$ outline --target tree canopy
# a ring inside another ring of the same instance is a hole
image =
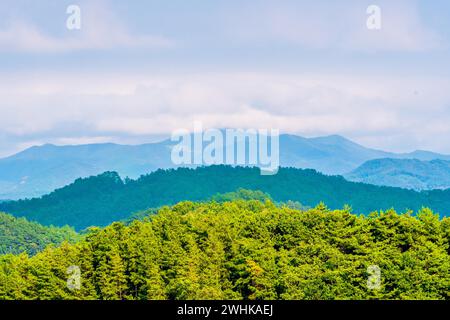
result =
[[[163,207],[155,214],[129,224],[115,223],[105,228],[92,228],[84,238],[75,244],[65,243],[58,247],[51,246],[31,258],[25,254],[0,256],[0,299],[266,299],[450,299],[450,219],[441,219],[429,209],[422,209],[415,216],[409,212],[399,214],[392,210],[364,215],[354,215],[349,208],[331,210],[322,204],[306,211],[294,209],[288,206],[276,206],[272,201],[234,200],[223,202],[212,201],[207,203],[183,202],[171,207]],[[80,269],[80,289],[71,289],[67,286],[68,270],[72,265]],[[370,287],[374,269],[379,270],[378,288]]]
[[[23,252],[33,255],[42,250],[49,244],[60,244],[65,241],[73,242],[79,239],[79,235],[70,227],[67,226],[63,227],[46,227],[38,223],[28,221],[24,218],[16,218],[10,215],[0,212],[0,254],[6,254],[11,253],[15,254]]]
[[[92,226],[105,226],[115,221],[126,219],[136,212],[165,205],[173,205],[181,201],[205,201],[216,195],[233,192],[240,188],[261,191],[260,200],[268,196],[276,202],[298,202],[307,207],[313,207],[323,201],[331,208],[336,209],[349,205],[357,212],[367,214],[377,210],[386,210],[393,208],[401,213],[407,210],[419,211],[424,205],[442,216],[450,214],[450,190],[438,190],[418,192],[399,188],[385,187],[349,182],[339,176],[326,176],[315,171],[290,168],[281,168],[277,174],[272,176],[261,176],[258,168],[219,166],[212,166],[193,169],[183,168],[155,171],[136,180],[127,179],[123,181],[116,172],[107,172],[101,175],[84,179],[79,179],[72,184],[43,197],[29,200],[0,203],[0,210],[47,225],[63,226],[67,224],[79,230]]]

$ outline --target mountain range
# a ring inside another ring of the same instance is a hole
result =
[[[270,196],[274,201],[286,203],[290,201],[298,202],[303,206],[312,207],[324,202],[330,209],[340,209],[349,204],[356,214],[367,214],[379,210],[387,210],[393,208],[400,212],[409,210],[417,211],[426,206],[443,216],[450,215],[450,189],[418,192],[400,188],[374,186],[369,184],[350,182],[339,176],[329,176],[310,169],[281,168],[276,175],[262,176],[258,168],[221,166],[159,170],[143,176],[136,180],[122,180],[116,172],[107,172],[97,176],[80,179],[69,185],[42,197],[29,200],[12,201],[0,203],[0,210],[21,217],[47,225],[63,226],[67,224],[79,230],[92,226],[106,226],[114,221],[123,220],[140,211],[167,205],[172,205],[184,200],[197,201],[206,201],[218,194],[226,194],[240,189],[259,190]]]
[[[442,189],[446,189],[450,187],[450,161],[440,160],[423,161],[415,159],[398,159],[386,158],[384,159],[377,159],[368,161],[348,174],[344,175],[347,180],[358,182],[362,182],[377,185],[399,187],[417,190]]]
[[[58,146],[49,144],[32,147],[9,157],[0,159],[0,199],[15,199],[38,197],[69,184],[76,179],[100,174],[107,171],[117,171],[121,177],[137,178],[141,175],[160,169],[166,169],[176,167],[171,160],[171,149],[175,143],[169,140],[159,142],[139,145],[99,144]],[[359,174],[365,167],[358,171],[353,171],[368,161],[382,158],[401,159],[413,159],[428,161],[437,159],[444,160],[450,160],[450,156],[424,151],[417,151],[410,153],[392,153],[364,147],[345,138],[337,135],[313,138],[306,138],[294,135],[282,134],[280,138],[280,165],[284,167],[307,168],[314,169],[325,174],[336,175],[344,175],[356,181],[377,182],[376,175],[366,181]],[[425,184],[424,186],[438,185],[442,187],[450,185],[438,181]],[[407,183],[395,186],[407,187],[411,184]],[[438,180],[439,176],[433,175]]]

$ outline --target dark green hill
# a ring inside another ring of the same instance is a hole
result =
[[[68,224],[79,230],[93,225],[102,226],[128,217],[133,213],[149,208],[153,208],[185,200],[200,201],[209,199],[218,193],[232,192],[240,188],[251,190],[259,190],[270,195],[275,202],[297,201],[306,206],[312,207],[323,201],[331,208],[341,208],[347,204],[353,208],[354,212],[367,214],[373,211],[393,208],[402,212],[408,209],[417,210],[424,206],[428,207],[444,216],[450,214],[450,190],[441,190],[418,192],[398,188],[382,187],[360,183],[349,182],[340,176],[326,176],[315,171],[290,168],[281,168],[277,174],[272,176],[261,176],[259,168],[250,168],[223,166],[211,166],[194,169],[183,168],[166,170],[159,170],[135,180],[122,181],[117,173],[108,172],[98,176],[77,180],[72,184],[41,198],[11,202],[0,203],[0,210],[48,225],[51,224],[59,226]]]

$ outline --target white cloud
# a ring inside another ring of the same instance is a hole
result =
[[[0,29],[0,51],[42,53],[56,53],[74,51],[80,50],[126,48],[168,48],[174,45],[173,41],[161,35],[140,35],[132,34],[116,15],[108,9],[105,5],[98,2],[87,2],[82,7],[82,26],[80,30],[74,30],[70,31],[67,29],[63,35],[57,36],[46,33],[37,26],[30,22],[23,21],[16,18],[9,21],[4,29]]]
[[[442,37],[424,23],[419,14],[416,1],[397,0],[397,1],[380,0],[375,2],[381,9],[382,28],[378,31],[368,30],[366,23],[368,16],[367,12],[368,2],[356,0],[321,2],[297,1],[260,1],[259,5],[243,6],[237,11],[231,11],[224,15],[224,27],[229,37],[240,43],[257,43],[298,45],[308,49],[338,49],[344,51],[366,52],[371,51],[404,51],[409,52],[433,50],[445,45]]]
[[[416,2],[412,1],[380,1],[382,27],[379,31],[369,30],[361,23],[355,24],[353,29],[349,36],[342,42],[344,47],[357,48],[364,51],[396,51],[417,52],[434,50],[442,48],[447,45],[442,37],[437,32],[426,26],[420,15]]]
[[[50,140],[70,143],[96,141],[101,142],[122,140],[126,137],[134,137],[140,141],[150,135],[169,135],[172,130],[183,128],[192,129],[193,121],[202,121],[205,127],[277,128],[282,131],[306,135],[339,134],[369,142],[374,146],[403,151],[416,145],[421,147],[443,152],[450,152],[450,145],[447,138],[450,133],[450,93],[446,90],[450,85],[449,80],[437,78],[392,76],[387,78],[378,78],[374,76],[322,74],[226,73],[165,75],[98,74],[87,77],[83,74],[43,74],[38,79],[25,74],[15,77],[0,77],[0,98],[2,102],[0,122],[0,135],[6,135],[15,139]],[[372,137],[383,137],[376,142]]]
[[[75,137],[64,137],[56,138],[53,143],[64,145],[74,145],[89,144],[106,143],[110,142],[115,138],[108,136],[91,136],[93,137],[85,136],[79,136]]]

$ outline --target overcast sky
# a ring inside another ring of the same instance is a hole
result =
[[[206,0],[108,1],[0,0],[0,156],[6,156],[30,146],[47,143],[74,144],[102,142],[139,143],[153,141],[181,128],[192,129],[194,121],[202,121],[206,127],[273,128],[306,136],[340,134],[366,146],[399,152],[423,149],[450,154],[450,0],[366,1],[362,0],[322,1]],[[74,3],[81,8],[81,30],[66,29],[66,8]],[[366,8],[372,4],[381,7],[381,30],[368,30]]]

